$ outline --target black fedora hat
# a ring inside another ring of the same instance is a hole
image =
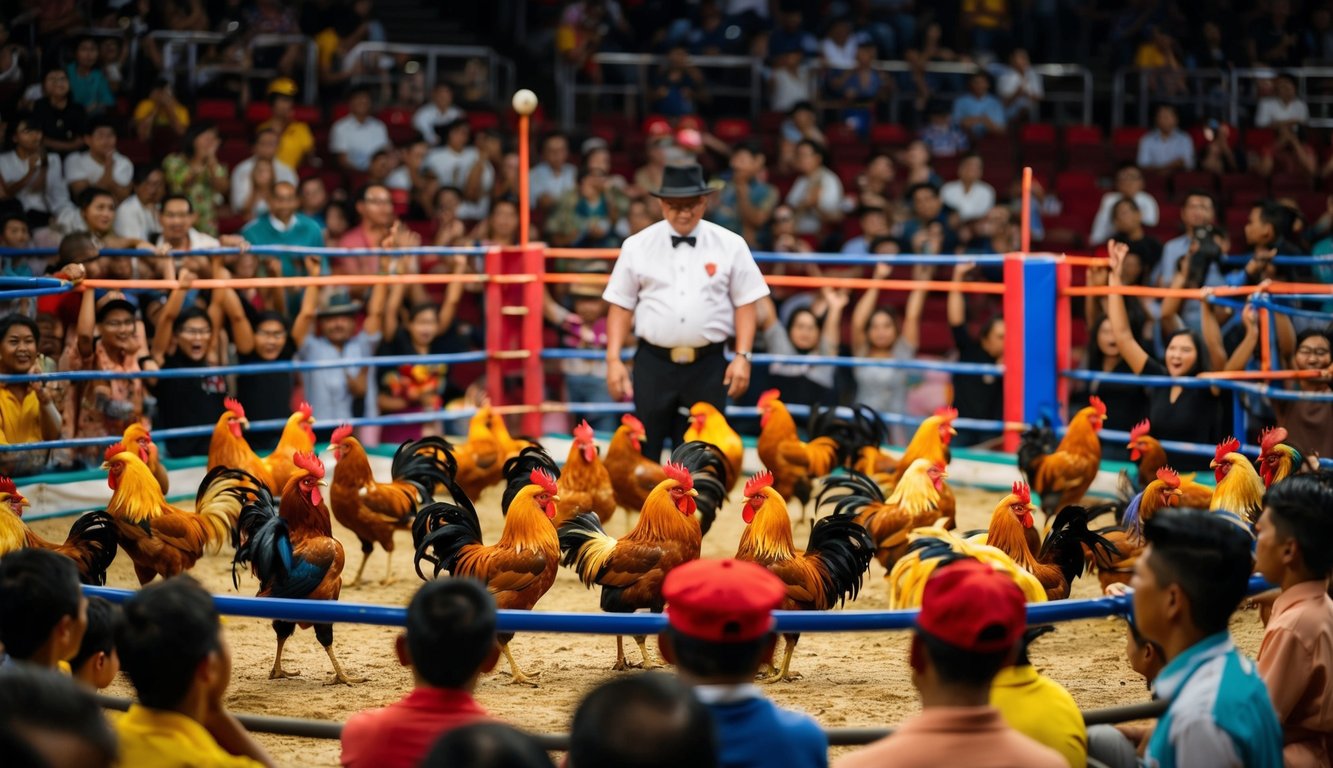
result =
[[[682,166],[668,166],[664,168],[661,189],[651,193],[654,197],[663,198],[682,198],[695,197],[709,194],[716,190],[704,182],[702,167],[696,163]]]

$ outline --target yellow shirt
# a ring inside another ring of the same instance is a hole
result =
[[[151,709],[135,704],[114,723],[120,746],[120,758],[117,765],[126,768],[258,768],[262,765],[248,757],[232,755],[220,746],[201,724],[179,713]]]
[[[0,387],[0,444],[16,444],[42,442],[41,413],[41,406],[36,394],[29,390],[21,400],[7,387]]]
[[[298,169],[301,165],[303,160],[315,147],[314,137],[306,123],[302,122],[293,122],[288,124],[280,136],[276,158],[291,169]],[[255,130],[258,132],[269,126],[269,122],[265,122]]]
[[[137,122],[143,120],[157,109],[157,105],[150,99],[145,98],[137,105],[133,114],[133,120]],[[181,126],[188,126],[190,122],[189,113],[184,106],[177,104],[174,109],[176,115]],[[166,116],[160,113],[154,117],[154,126],[166,126],[170,124]]]
[[[1085,768],[1087,764],[1087,735],[1082,716],[1073,698],[1061,685],[1039,674],[1032,665],[1008,667],[1000,671],[994,679],[991,691],[991,702],[1011,728],[1060,753],[1072,768]]]

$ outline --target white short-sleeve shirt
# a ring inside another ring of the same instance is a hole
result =
[[[355,117],[349,114],[335,122],[330,130],[329,147],[333,153],[346,155],[349,164],[358,171],[367,171],[372,156],[378,151],[391,146],[387,130],[383,122],[372,116],[367,117],[364,123],[357,121]]]
[[[71,153],[65,160],[64,170],[66,183],[71,184],[77,181],[87,181],[93,184],[101,179],[105,171],[104,166],[92,157],[89,152]],[[133,180],[134,167],[132,162],[122,154],[114,153],[112,176],[116,184],[123,186],[129,186]]]
[[[667,221],[659,221],[625,240],[602,298],[635,314],[634,336],[660,347],[699,347],[725,341],[734,334],[734,307],[751,304],[770,292],[744,238],[709,221],[700,221],[693,234],[697,244],[672,246],[671,237],[675,232]]]

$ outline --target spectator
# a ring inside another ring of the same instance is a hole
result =
[[[1226,124],[1211,120],[1204,130],[1205,143],[1202,148],[1198,163],[1199,169],[1217,175],[1236,172],[1239,166],[1231,145],[1231,128]],[[1326,167],[1332,173],[1333,168]]]
[[[1141,213],[1134,199],[1126,197],[1117,201],[1112,208],[1112,225],[1114,229],[1113,239],[1127,244],[1132,252],[1138,255],[1142,263],[1142,269],[1149,270],[1155,268],[1162,255],[1162,244],[1146,232],[1143,226]]]
[[[548,211],[566,193],[574,190],[577,185],[577,168],[568,162],[569,154],[568,138],[563,133],[550,133],[543,139],[541,147],[541,162],[532,167],[529,174],[529,190],[531,205],[534,210]]]
[[[362,306],[344,294],[335,293],[322,300],[317,289],[307,286],[299,313],[293,323],[291,337],[298,351],[296,359],[306,361],[371,358],[382,339],[381,331],[386,285],[380,284],[372,288],[362,328],[357,332],[356,317]],[[306,401],[331,425],[357,417],[377,415],[377,382],[365,367],[311,370],[304,374]],[[381,258],[381,268],[387,271],[389,263]]]
[[[251,156],[237,164],[232,170],[230,178],[230,198],[232,210],[238,213],[245,212],[256,217],[268,211],[269,203],[266,199],[262,205],[251,199],[253,188],[252,180],[256,166],[263,162],[269,163],[271,170],[272,184],[284,182],[294,185],[299,181],[296,172],[277,158],[279,140],[277,131],[270,127],[262,129],[256,133]]]
[[[1087,730],[1077,704],[1064,687],[1038,671],[1029,658],[1028,651],[1031,643],[1044,634],[1055,631],[1053,624],[1026,628],[1014,664],[1006,666],[997,673],[992,684],[990,701],[1011,728],[1060,753],[1071,768],[1078,768],[1087,764],[1088,755]]]
[[[410,229],[400,226],[394,210],[392,198],[388,189],[381,185],[365,185],[357,195],[356,212],[359,224],[338,239],[338,247],[356,249],[383,247],[415,248],[420,245],[420,236]],[[332,274],[339,275],[372,274],[376,271],[374,259],[362,256],[347,256],[332,259]]]
[[[788,112],[799,103],[809,103],[814,97],[813,73],[810,66],[805,60],[805,53],[797,45],[785,45],[776,48],[774,42],[770,37],[769,49],[772,65],[769,75],[769,108],[775,112]]]
[[[300,180],[298,186],[299,208],[298,212],[323,227],[325,222],[325,210],[329,202],[328,192],[323,179],[319,176],[311,176]]]
[[[1250,65],[1256,67],[1298,66],[1299,40],[1292,14],[1291,0],[1275,0],[1267,5],[1266,14],[1253,20],[1245,43]]]
[[[413,190],[419,190],[426,182],[422,174],[424,167],[425,159],[429,152],[430,146],[425,140],[417,139],[405,147],[399,149],[394,152],[401,162],[385,176],[385,185],[394,190],[402,189],[410,195]]]
[[[98,44],[98,61],[112,94],[120,95],[123,81],[123,69],[128,59],[128,52],[120,37],[103,37]]]
[[[99,187],[110,192],[118,205],[130,195],[134,174],[134,164],[126,157],[116,151],[117,141],[117,131],[113,120],[104,116],[96,116],[87,121],[84,139],[88,151],[71,153],[64,161],[64,174],[72,195],[76,195],[89,186]]]
[[[622,239],[624,213],[628,206],[628,200],[620,190],[608,184],[608,173],[602,169],[590,168],[586,166],[580,171],[577,189],[565,194],[559,201],[548,218],[545,229],[553,244],[585,248],[618,248]]]
[[[1090,397],[1095,395],[1101,399],[1106,408],[1105,429],[1128,433],[1141,419],[1145,392],[1143,387],[1104,381],[1087,382],[1085,390],[1073,395],[1070,404],[1071,413],[1090,404]],[[1082,369],[1132,377],[1133,372],[1121,354],[1114,330],[1103,310],[1089,316],[1088,335]],[[1103,445],[1103,455],[1109,459],[1127,461],[1130,453],[1123,444],[1109,442]],[[1130,320],[1131,329],[1143,327],[1144,321],[1139,317]],[[1127,309],[1138,305],[1127,304]],[[1090,278],[1089,285],[1095,284]]]
[[[862,39],[859,34],[853,34],[852,22],[847,17],[839,17],[832,20],[828,27],[826,36],[820,42],[820,56],[826,69],[834,71],[848,71],[856,67],[856,59],[858,47]]]
[[[196,228],[199,218],[198,212],[193,207],[189,198],[184,195],[172,193],[164,196],[160,218],[162,225],[162,232],[157,244],[164,245],[172,250],[194,250],[219,247],[222,243],[219,239]]]
[[[607,325],[608,304],[601,298],[602,288],[596,284],[574,283],[569,288],[568,295],[569,309],[565,309],[552,299],[548,299],[547,314],[562,330],[561,344],[566,348],[604,351],[607,344]],[[606,385],[606,363],[602,360],[567,359],[561,361],[560,368],[565,380],[567,401],[574,403],[600,403],[613,402]],[[620,421],[617,414],[573,412],[571,416],[574,422],[585,420],[597,431],[613,432]]]
[[[949,226],[949,212],[944,206],[938,190],[928,183],[918,183],[909,188],[906,195],[910,208],[908,220],[902,224],[901,237],[905,243],[912,244],[918,234],[933,224],[940,224],[943,228],[942,252],[952,252],[957,244],[957,235]]]
[[[968,135],[954,123],[947,104],[932,102],[929,108],[927,125],[921,129],[919,137],[928,150],[931,157],[954,157],[966,151],[969,147]]]
[[[827,140],[818,125],[818,115],[812,103],[800,102],[791,108],[788,118],[780,125],[780,150],[778,168],[779,173],[799,173],[795,161],[799,144],[803,141],[812,141],[822,146],[826,145]]]
[[[769,354],[792,356],[812,355],[825,356],[837,354],[841,337],[841,316],[848,302],[846,289],[833,289],[826,286],[820,292],[828,308],[821,319],[808,307],[800,307],[787,316],[785,325],[781,322],[771,297],[760,299],[757,308],[757,326]],[[791,362],[769,364],[769,379],[773,386],[781,390],[785,403],[811,405],[834,402],[834,366]]]
[[[798,234],[818,236],[842,220],[843,187],[840,178],[826,166],[826,147],[806,138],[797,145],[794,158],[794,167],[799,175],[788,192],[786,202],[793,210],[796,216],[796,230]]]
[[[903,151],[899,159],[904,168],[903,180],[909,187],[924,183],[938,189],[945,181],[934,171],[930,164],[932,157],[931,149],[923,139],[918,138],[911,141]]]
[[[1189,135],[1179,130],[1177,113],[1174,107],[1168,104],[1162,104],[1157,107],[1155,115],[1155,130],[1145,134],[1140,140],[1137,155],[1137,163],[1141,168],[1152,171],[1170,172],[1194,168],[1195,158],[1193,141]]]
[[[82,148],[87,116],[84,108],[70,98],[70,80],[63,69],[55,67],[47,70],[42,81],[42,97],[35,102],[32,109],[32,118],[35,125],[41,128],[44,145],[48,151],[63,155]]]
[[[425,160],[425,168],[432,172],[441,185],[457,189],[461,196],[459,216],[463,217],[465,211],[475,214],[468,217],[474,219],[484,218],[486,212],[482,206],[475,205],[485,198],[487,192],[494,183],[494,170],[487,157],[483,157],[480,146],[482,142],[479,137],[477,144],[470,144],[471,128],[466,119],[459,119],[438,129],[445,140],[443,144],[429,152]],[[469,209],[462,207],[469,203],[475,204]]]
[[[705,78],[699,69],[691,63],[688,51],[683,45],[674,45],[668,50],[666,62],[653,77],[652,103],[654,112],[672,118],[696,113],[700,104],[708,101]]]
[[[860,205],[880,208],[891,214],[898,205],[899,196],[895,186],[896,174],[892,157],[886,152],[876,152],[871,155],[862,172],[856,177],[856,202]]]
[[[86,626],[78,651],[69,661],[73,677],[95,692],[111,685],[119,671],[120,665],[115,646],[115,626],[119,619],[120,611],[118,606],[101,597],[91,597],[87,599]]]
[[[504,145],[498,130],[494,128],[487,128],[477,132],[474,144],[479,159],[470,169],[462,187],[463,199],[459,208],[459,217],[474,222],[484,220],[489,212],[491,200],[496,186],[496,169],[504,162]],[[585,162],[591,164],[594,155],[588,148],[589,141],[584,141]],[[609,150],[604,149],[606,156],[606,169],[609,173]],[[613,181],[623,187],[623,179],[616,177]]]
[[[148,95],[137,104],[132,116],[135,132],[140,141],[148,142],[152,139],[155,132],[160,131],[165,134],[173,134],[178,137],[184,137],[190,125],[189,111],[176,99],[170,80],[163,78],[156,81]]]
[[[552,763],[546,752],[534,738],[523,732],[502,723],[479,722],[450,730],[438,740],[420,764],[421,768],[449,768],[466,765],[470,768],[551,768]]]
[[[405,630],[396,637],[395,647],[398,663],[411,669],[415,688],[403,699],[384,708],[361,711],[351,717],[343,728],[341,762],[345,767],[380,766],[387,768],[415,766],[442,735],[462,726],[491,719],[485,710],[472,698],[481,675],[495,667],[500,652],[496,640],[496,610],[494,600],[479,583],[464,578],[428,582],[420,588],[409,603]]]
[[[854,128],[862,138],[867,138],[878,104],[892,87],[892,81],[875,69],[877,53],[876,44],[869,37],[861,39],[856,48],[852,67],[830,73],[827,86],[831,96],[843,106],[839,117],[844,123]]]
[[[993,316],[983,324],[979,333],[974,337],[967,328],[967,299],[958,287],[949,292],[946,307],[947,317],[958,353],[958,362],[998,365],[1003,358],[1005,346],[1005,323],[1003,317]],[[960,416],[967,418],[998,420],[1003,418],[1003,375],[954,374],[952,378],[954,392],[953,403]],[[957,443],[961,445],[975,445],[995,438],[999,435],[991,430],[958,429]],[[975,268],[973,264],[963,263],[954,267],[953,284],[959,287]]]
[[[1125,164],[1116,172],[1114,189],[1104,194],[1094,219],[1088,244],[1100,244],[1108,240],[1113,233],[1111,217],[1112,209],[1118,200],[1125,197],[1132,198],[1137,205],[1141,216],[1142,224],[1148,227],[1156,227],[1159,220],[1159,211],[1157,203],[1153,197],[1144,190],[1144,181],[1142,171],[1134,164]]]
[[[994,207],[996,197],[994,188],[983,180],[983,162],[979,154],[969,153],[960,160],[958,167],[958,179],[944,184],[938,192],[943,203],[957,213],[961,222],[967,222],[982,218]]]
[[[1008,206],[996,205],[989,210],[984,218],[974,221],[971,227],[973,236],[967,244],[966,252],[977,255],[986,255],[1005,254],[1018,251],[1021,246],[1018,228],[1015,224],[1015,213]]]
[[[329,151],[335,155],[339,167],[346,172],[367,172],[371,158],[375,152],[391,145],[385,124],[371,114],[372,103],[369,88],[357,87],[351,91],[347,104],[349,113],[331,125],[329,137]]]
[[[145,348],[137,326],[137,307],[117,293],[110,293],[99,303],[93,291],[84,291],[75,331],[77,343],[66,345],[58,368],[63,371],[95,370],[107,373],[106,379],[70,382],[65,395],[63,414],[64,429],[68,437],[120,436],[131,423],[144,423],[144,386],[142,378],[118,378],[114,375],[141,371],[139,357]],[[93,447],[73,450],[73,459],[95,466],[101,461],[101,451]],[[86,236],[70,235],[65,241]]]
[[[119,737],[121,765],[177,765],[186,760],[194,765],[273,766],[268,755],[223,704],[231,673],[231,653],[211,596],[191,577],[183,575],[144,587],[124,602],[124,615],[115,635],[123,669],[135,688],[138,701],[114,724]]]
[[[860,234],[846,241],[841,248],[841,253],[849,255],[868,255],[871,251],[871,244],[888,237],[891,233],[888,213],[885,209],[871,205],[862,205],[855,210],[854,214],[858,220]]]
[[[7,669],[0,677],[0,742],[9,764],[16,766],[55,766],[76,765],[92,768],[112,768],[117,756],[116,737],[98,701],[62,673],[25,665]]]
[[[1310,119],[1307,104],[1298,97],[1296,82],[1290,75],[1281,75],[1276,78],[1273,93],[1261,99],[1256,114],[1255,122],[1258,127],[1280,129],[1298,129],[1306,125]]]
[[[650,191],[660,188],[665,169],[668,164],[668,154],[675,149],[675,141],[669,134],[650,137],[647,143],[647,159],[645,164],[636,169],[633,178],[633,184],[634,190],[629,193],[632,197],[643,197]]]
[[[1333,430],[1328,429],[1330,411],[1333,407],[1328,401],[1272,399],[1269,403],[1276,417],[1277,424],[1288,430],[1290,443],[1299,446],[1305,451],[1323,457],[1333,456]],[[1327,369],[1333,357],[1330,348],[1330,337],[1333,332],[1327,329],[1308,328],[1295,335],[1294,351],[1288,368],[1299,371]],[[1329,378],[1323,377],[1316,379],[1303,379],[1296,382],[1300,391],[1324,393],[1330,392]]]
[[[1015,765],[1067,768],[1062,755],[1011,728],[991,702],[992,680],[1016,658],[1026,622],[1023,596],[1010,577],[974,560],[964,559],[938,568],[926,583],[921,610],[915,622],[910,651],[913,684],[921,694],[923,713],[901,724],[894,734],[837,761],[838,768],[887,765],[923,766],[947,763],[954,766]]]
[[[583,698],[574,715],[567,759],[571,768],[676,768],[686,765],[699,768],[720,768],[717,728],[708,708],[681,682],[669,675],[652,673],[619,678],[601,684]],[[778,735],[769,733],[767,739]]]
[[[397,151],[390,147],[376,151],[372,156],[365,177],[366,184],[382,185],[392,189],[401,188],[389,183],[393,173],[398,167]]]
[[[220,141],[216,128],[211,123],[203,122],[192,125],[186,134],[180,151],[167,156],[163,161],[162,166],[168,193],[186,196],[197,218],[197,228],[212,237],[218,235],[217,220],[219,207],[223,204],[229,183],[227,170],[217,157]]]
[[[16,200],[26,214],[29,227],[34,229],[45,226],[55,217],[72,206],[62,167],[60,155],[43,149],[43,133],[41,125],[32,114],[20,114],[11,124],[13,135],[13,149],[0,155],[0,200]]]
[[[754,141],[748,141],[737,145],[730,159],[731,174],[726,184],[711,201],[705,218],[741,235],[752,245],[757,243],[760,230],[766,225],[779,200],[778,190],[764,180],[767,176],[765,155],[761,143]],[[653,189],[660,187],[660,179],[657,185]]]
[[[1227,630],[1229,618],[1245,594],[1251,569],[1251,538],[1240,527],[1220,517],[1199,510],[1164,510],[1143,525],[1148,546],[1136,562],[1131,584],[1136,622],[1145,637],[1161,644],[1167,664],[1154,681],[1154,695],[1170,703],[1155,728],[1145,756],[1150,763],[1264,767],[1282,765],[1282,732],[1262,680],[1252,663],[1237,651]]]
[[[98,44],[92,37],[82,37],[76,41],[74,61],[68,64],[65,69],[70,85],[70,92],[72,100],[83,108],[88,115],[101,114],[115,106],[115,99],[108,81],[99,64],[100,54]]]
[[[113,229],[117,210],[111,193],[97,187],[86,187],[74,202],[79,207],[66,209],[57,222],[54,229],[71,234],[85,232],[92,236],[95,247],[121,249],[154,249],[153,243],[119,235]]]
[[[250,421],[283,420],[295,410],[293,399],[294,383],[292,373],[285,371],[241,375],[236,377],[236,398],[244,407]],[[245,346],[244,339],[236,339],[237,362],[241,365],[293,360],[296,352],[290,338],[288,322],[278,311],[258,311],[250,322],[253,330],[251,347]],[[271,430],[247,435],[247,440],[255,451],[271,450],[279,443],[280,431]],[[313,260],[316,275],[319,269],[319,257],[307,256],[307,261]]]
[[[1282,172],[1298,172],[1310,175],[1315,172],[1317,160],[1314,149],[1300,138],[1309,121],[1309,112],[1306,103],[1298,98],[1295,80],[1289,75],[1281,75],[1276,79],[1273,94],[1260,99],[1256,119],[1256,126],[1274,131],[1274,139],[1270,146],[1260,147],[1256,156],[1251,159],[1252,169],[1262,175],[1270,175],[1275,169]]]
[[[1181,208],[1181,217],[1184,233],[1164,243],[1162,247],[1162,258],[1152,269],[1149,284],[1160,287],[1168,285],[1179,268],[1179,260],[1196,249],[1196,234],[1204,234],[1206,240],[1212,237],[1211,233],[1216,221],[1216,204],[1211,194],[1200,190],[1188,190],[1185,195]],[[1224,281],[1220,270],[1215,263],[1210,262],[1203,285],[1222,285]],[[1187,305],[1186,311],[1187,319],[1189,314]],[[1206,228],[1206,233],[1199,231]]]
[[[461,191],[451,186],[441,186],[436,191],[433,202],[435,233],[433,245],[441,247],[462,245],[466,239],[467,225],[457,217],[457,212],[462,199]]]
[[[981,71],[972,75],[968,81],[968,92],[958,97],[954,102],[951,115],[953,123],[974,137],[1003,133],[1006,126],[1006,118],[1004,106],[998,98],[989,92],[990,84],[988,76]]]
[[[271,109],[271,115],[269,119],[256,128],[257,132],[272,128],[278,135],[279,143],[275,159],[291,169],[300,169],[315,148],[314,137],[308,125],[304,122],[295,119],[294,109],[297,87],[294,81],[287,77],[280,77],[273,80],[267,88],[268,97]]]
[[[265,215],[257,216],[242,229],[241,234],[245,241],[255,246],[290,246],[300,248],[323,248],[323,234],[318,224],[304,214],[297,211],[298,202],[296,188],[292,182],[279,181],[275,185],[270,207]],[[295,258],[283,258],[279,267],[281,276],[288,277],[305,274]]]
[[[1184,98],[1188,93],[1181,53],[1178,43],[1163,26],[1153,26],[1138,47],[1133,60],[1135,69],[1146,70],[1142,76],[1146,78],[1148,92],[1151,97],[1166,99]]]
[[[431,90],[431,99],[415,111],[412,118],[412,124],[419,134],[432,146],[439,145],[443,139],[436,131],[437,126],[451,123],[458,119],[466,117],[465,113],[455,104],[453,87],[447,80],[441,79],[436,81]]]
[[[60,386],[57,382],[9,383],[0,388],[0,444],[10,445],[54,440],[60,437],[62,425],[57,394]],[[38,352],[40,330],[35,321],[25,315],[10,314],[0,319],[0,371],[7,375],[20,375],[46,372],[54,369],[54,362],[42,358]],[[48,451],[23,451],[6,453],[0,456],[0,469],[9,476],[33,474],[44,469],[48,456]]]
[[[87,623],[87,599],[82,594],[78,571],[72,559],[62,554],[36,546],[11,551],[0,559],[0,642],[6,655],[4,668],[19,662],[56,671],[78,653]]]
[[[1310,9],[1310,19],[1308,29],[1301,34],[1302,59],[1315,62],[1326,63],[1333,60],[1333,11],[1324,7],[1315,7]]]
[[[997,94],[1004,104],[1006,122],[1035,121],[1040,120],[1040,104],[1044,97],[1044,90],[1042,78],[1032,67],[1027,50],[1016,47],[1010,54],[1009,65],[997,80]]]
[[[909,292],[901,324],[889,307],[878,304],[880,291],[879,287],[869,287],[855,305],[851,318],[851,352],[856,357],[898,360],[913,360],[919,348],[921,317],[924,309],[927,291],[919,289]],[[868,405],[879,413],[906,414],[909,379],[907,369],[866,365],[852,368],[856,386],[856,401]],[[890,440],[895,445],[907,445],[908,432],[902,425],[894,424],[890,427]],[[929,280],[934,270],[930,265],[915,265],[913,269],[913,279],[918,281]],[[889,263],[882,262],[875,265],[872,277],[877,280],[887,279],[893,270]]]
[[[1152,725],[1119,724],[1114,726],[1108,725],[1095,725],[1087,728],[1089,764],[1094,760],[1109,768],[1138,768],[1140,755],[1145,752],[1153,731]],[[1126,655],[1131,669],[1144,678],[1150,691],[1154,681],[1166,663],[1161,645],[1142,636],[1131,616],[1126,618]]]

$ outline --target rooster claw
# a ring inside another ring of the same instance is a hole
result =
[[[510,685],[522,685],[536,688],[540,687],[538,680],[543,673],[539,672],[527,674],[515,674],[511,676]]]
[[[341,684],[347,686],[366,682],[368,678],[353,678],[349,677],[344,673],[338,672],[325,681],[324,685],[329,686]]]
[[[270,671],[269,678],[270,680],[277,679],[286,679],[300,676],[300,671],[288,671],[280,667],[276,667]]]

